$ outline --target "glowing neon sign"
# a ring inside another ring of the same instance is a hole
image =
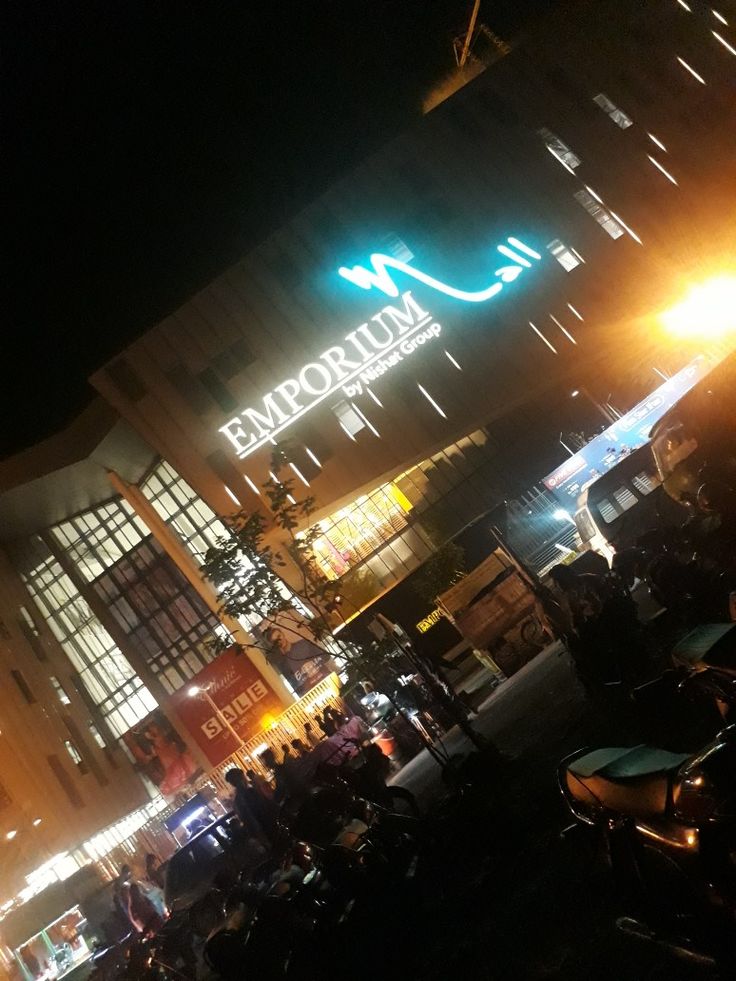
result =
[[[495,270],[496,281],[478,291],[461,290],[432,277],[393,257],[375,253],[370,256],[371,270],[361,266],[337,270],[342,277],[364,290],[376,289],[392,298],[400,298],[400,304],[386,306],[368,321],[346,334],[341,344],[329,348],[303,367],[295,377],[287,379],[265,395],[255,407],[247,407],[218,430],[229,440],[240,458],[246,457],[278,435],[307,413],[340,389],[348,399],[360,395],[380,376],[440,334],[442,327],[417,301],[410,291],[400,292],[390,271],[411,278],[431,289],[464,302],[477,303],[487,301],[500,293],[506,284],[514,282],[520,274],[542,257],[518,239],[511,237],[496,249],[506,259],[512,261]]]
[[[355,266],[351,269],[343,266],[338,271],[339,275],[360,288],[366,290],[376,288],[388,296],[397,297],[400,291],[388,269],[393,269],[441,293],[462,301],[475,303],[487,301],[498,294],[503,288],[504,283],[512,283],[524,269],[532,267],[528,257],[538,261],[542,256],[513,236],[507,239],[508,245],[499,245],[496,250],[506,258],[513,260],[514,265],[504,265],[493,273],[500,280],[478,291],[467,291],[448,285],[394,257],[379,253],[372,254],[369,261],[373,271],[361,266]]]

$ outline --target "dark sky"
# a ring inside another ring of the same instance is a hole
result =
[[[11,293],[4,333],[0,452],[4,456],[49,434],[69,420],[91,396],[86,377],[125,344],[171,310],[370,151],[418,118],[422,95],[452,64],[451,38],[467,23],[473,0],[73,0],[9,0],[4,32],[3,139],[9,166],[9,260],[4,271]],[[544,0],[485,0],[481,19],[506,38]]]

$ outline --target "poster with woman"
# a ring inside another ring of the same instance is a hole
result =
[[[164,796],[172,796],[201,771],[181,738],[160,709],[156,709],[123,735],[123,739],[139,767]]]
[[[285,678],[298,696],[303,696],[319,682],[337,669],[333,659],[324,648],[319,645],[309,629],[307,621],[296,610],[281,615],[274,620],[263,621],[259,626],[259,630],[269,663]]]

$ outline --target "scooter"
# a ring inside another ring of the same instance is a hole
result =
[[[558,771],[559,786],[569,808],[580,826],[590,828],[602,846],[628,914],[617,921],[617,927],[632,935],[658,944],[680,957],[721,968],[727,978],[736,975],[736,725],[726,729],[696,755],[676,753],[651,747],[583,749],[561,761]]]

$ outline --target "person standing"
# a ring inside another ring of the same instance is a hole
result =
[[[225,779],[235,790],[234,803],[235,811],[248,832],[253,837],[259,840],[264,844],[268,842],[268,837],[259,817],[259,809],[256,791],[248,782],[244,773],[241,769],[235,767],[228,770],[225,775]]]

